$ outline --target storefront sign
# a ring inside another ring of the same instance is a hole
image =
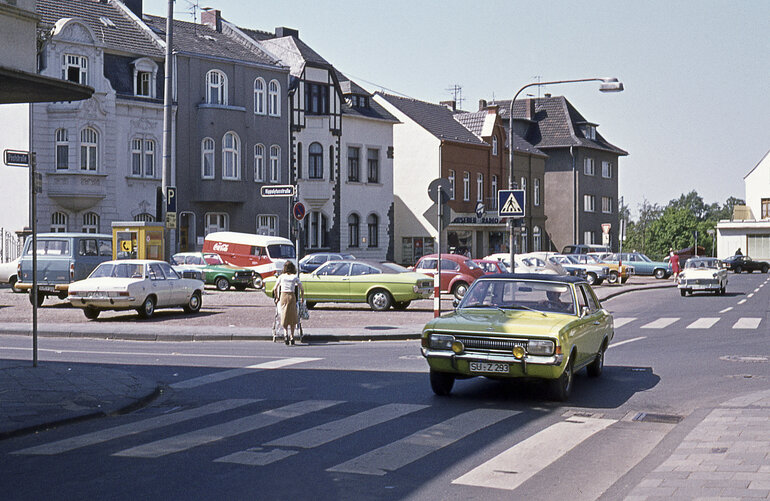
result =
[[[505,223],[498,217],[496,216],[489,216],[480,218],[475,216],[459,216],[454,218],[451,222],[453,224],[461,224],[484,225],[501,225]]]

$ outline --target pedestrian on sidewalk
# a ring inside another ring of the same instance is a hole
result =
[[[281,325],[284,330],[284,340],[286,345],[295,345],[294,335],[295,329],[299,321],[297,303],[304,295],[304,290],[298,276],[296,267],[292,261],[287,260],[280,275],[277,280],[276,286],[281,314]]]
[[[677,279],[680,272],[680,267],[679,256],[673,250],[673,248],[670,248],[670,261],[672,268],[672,275],[675,281]]]

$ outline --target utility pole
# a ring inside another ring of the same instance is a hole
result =
[[[172,162],[172,138],[173,72],[172,51],[173,41],[173,0],[168,0],[168,6],[166,26],[166,38],[164,88],[164,119],[163,142],[163,156],[161,197],[165,203],[161,203],[161,222],[167,225],[167,210],[166,205],[168,188],[174,186],[174,180]],[[169,230],[168,225],[165,230],[164,260],[168,260],[175,251],[176,243],[176,223],[173,229]]]

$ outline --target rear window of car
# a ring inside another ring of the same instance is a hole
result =
[[[267,246],[269,256],[273,259],[292,259],[296,257],[295,249],[293,245],[283,244],[273,244]]]
[[[37,239],[37,256],[70,256],[70,244],[69,240],[53,239]],[[26,255],[32,255],[32,249],[31,244]]]

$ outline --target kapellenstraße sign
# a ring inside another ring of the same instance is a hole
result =
[[[4,152],[4,161],[6,165],[10,166],[29,167],[30,163],[30,156],[29,152],[25,151],[12,150],[6,149]]]

